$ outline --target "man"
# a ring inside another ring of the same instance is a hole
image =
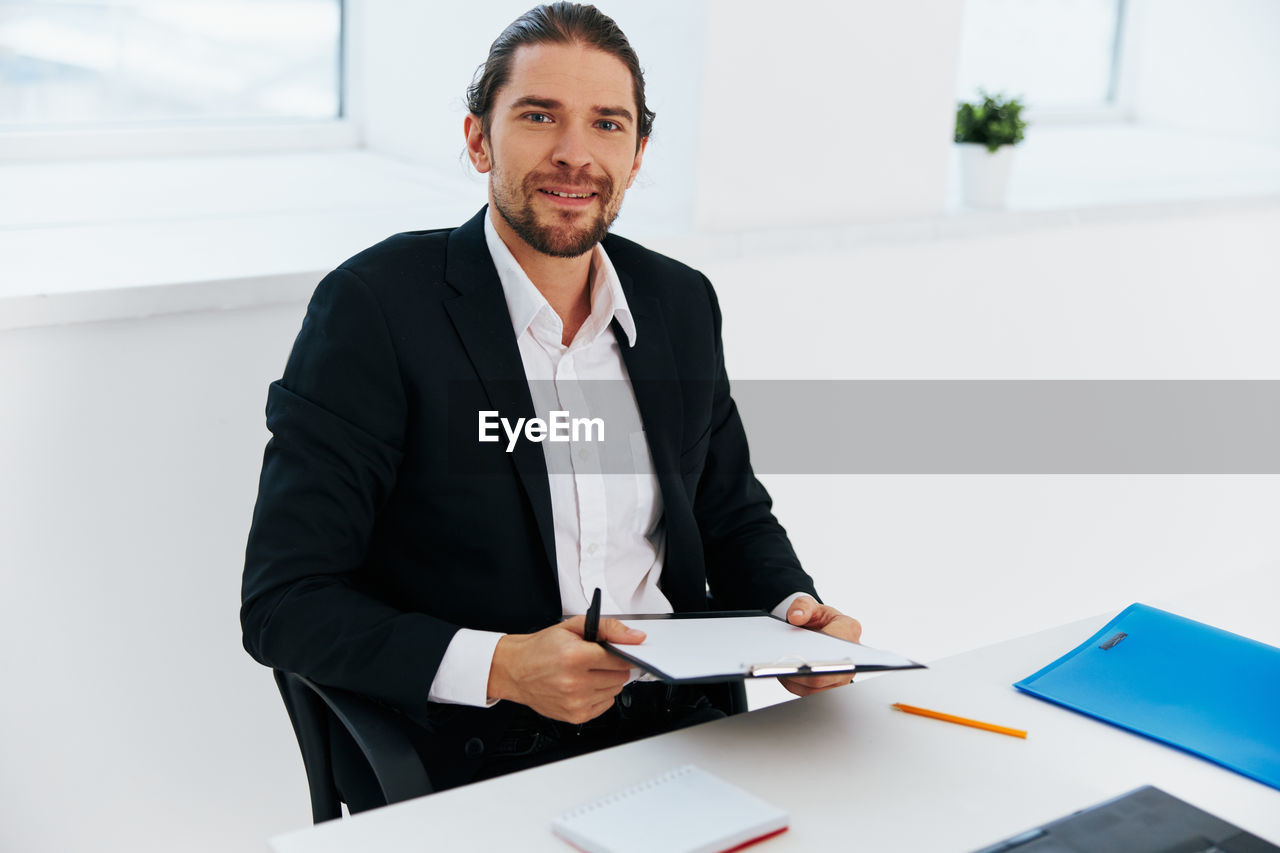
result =
[[[749,465],[745,436],[729,391],[722,355],[719,309],[709,282],[694,270],[607,233],[641,165],[652,121],[637,58],[615,23],[590,6],[558,4],[530,10],[499,36],[471,89],[464,129],[470,162],[489,177],[489,205],[459,229],[399,234],[345,262],[318,286],[282,378],[271,386],[266,413],[271,432],[246,557],[242,615],[245,647],[259,662],[374,697],[400,709],[423,728],[419,748],[436,787],[447,787],[716,716],[703,690],[634,682],[627,664],[581,636],[591,590],[601,588],[607,613],[705,611],[708,586],[719,607],[770,609],[790,620],[857,641],[859,623],[819,602]],[[521,440],[486,442],[476,428],[487,412],[515,421],[575,393],[582,380],[625,390],[623,408],[644,430],[631,435],[640,475],[611,477],[584,445],[552,467],[550,446]],[[787,688],[801,695],[849,682],[847,676],[788,680]],[[640,643],[644,636],[606,617],[599,636],[615,643]]]

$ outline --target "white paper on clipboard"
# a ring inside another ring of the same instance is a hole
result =
[[[660,617],[617,616],[625,625],[646,632],[646,641],[637,645],[604,643],[614,653],[667,681],[716,681],[747,677],[921,668],[919,664],[894,653],[854,643],[813,630],[793,626],[766,613],[748,611],[732,613],[683,614]]]

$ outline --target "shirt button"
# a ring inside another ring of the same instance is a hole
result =
[[[589,450],[585,447],[580,447],[577,452],[578,458],[582,461],[586,461],[589,457]]]
[[[589,556],[593,556],[599,551],[599,545],[592,543],[587,546],[586,552]]]

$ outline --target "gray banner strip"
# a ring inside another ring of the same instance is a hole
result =
[[[1069,474],[1280,475],[1280,380],[969,381],[804,381],[738,381],[731,386],[750,439],[753,465],[758,473],[797,474]]]

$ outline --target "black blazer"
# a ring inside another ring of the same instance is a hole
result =
[[[426,696],[441,659],[458,626],[511,633],[536,631],[561,619],[549,486],[541,445],[521,440],[514,451],[477,441],[477,408],[498,410],[506,417],[535,415],[501,284],[484,238],[483,210],[458,229],[401,233],[353,257],[323,279],[315,292],[281,379],[270,386],[266,409],[270,432],[246,554],[241,615],[245,649],[261,663],[374,697],[399,708],[435,734],[430,770],[441,786],[469,777],[475,763],[461,746],[476,736],[485,741],[505,729],[513,705],[503,702],[489,710],[427,703]],[[637,342],[633,349],[614,323],[647,435],[664,505],[667,547],[660,587],[677,611],[704,610],[708,585],[720,607],[770,609],[795,590],[816,595],[749,464],[745,434],[730,394],[723,360],[720,311],[709,281],[695,270],[612,234],[603,241],[636,320]]]

